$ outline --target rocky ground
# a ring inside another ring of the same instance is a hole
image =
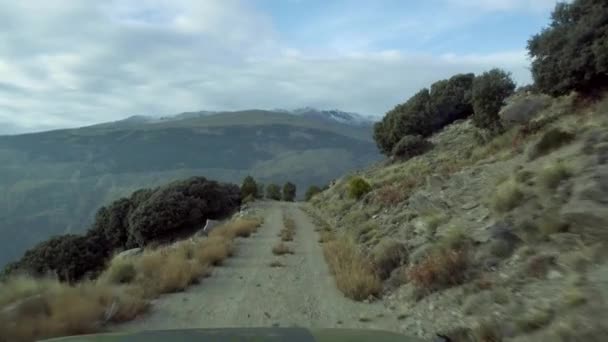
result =
[[[454,124],[430,139],[435,145],[433,151],[405,162],[386,163],[345,177],[312,201],[320,216],[325,216],[336,230],[354,237],[371,255],[388,240],[402,243],[409,252],[407,261],[395,269],[385,283],[384,307],[393,309],[401,318],[400,331],[428,337],[439,331],[449,332],[463,340],[484,340],[478,336],[470,338],[468,330],[485,331],[509,340],[559,341],[602,340],[607,329],[602,319],[608,312],[606,251],[608,215],[608,146],[607,101],[585,106],[575,104],[571,98],[563,98],[537,108],[518,120],[529,120],[525,126],[514,126],[501,136],[491,139],[485,138],[467,121]],[[425,260],[438,243],[456,233],[466,236],[469,260],[465,280],[456,285],[426,291],[409,282],[407,270]],[[360,201],[347,197],[348,179],[355,176],[364,177],[374,189]]]

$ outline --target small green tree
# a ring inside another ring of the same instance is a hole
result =
[[[532,73],[536,86],[540,91],[554,96],[565,95],[574,90],[587,94],[602,90],[608,85],[608,2],[604,0],[575,0],[571,2],[559,2],[552,13],[550,26],[531,38],[528,43],[528,50],[532,60]]]
[[[257,196],[258,186],[253,177],[251,176],[247,176],[243,181],[241,188],[241,194],[244,199],[250,195],[255,198]]]
[[[349,181],[348,188],[348,193],[351,198],[360,199],[364,195],[371,191],[371,185],[366,181],[360,177],[355,177]]]
[[[314,186],[314,185],[308,188],[305,194],[305,199],[306,201],[310,201],[312,198],[314,196],[322,191],[318,186]]]
[[[281,189],[279,185],[274,184],[270,184],[266,186],[266,198],[274,200],[281,200]]]
[[[477,127],[494,131],[502,129],[499,114],[500,110],[504,104],[506,98],[513,94],[515,89],[515,84],[511,78],[510,74],[500,69],[493,69],[475,78],[473,85],[473,107],[474,109],[473,122]]]
[[[292,202],[295,200],[296,194],[296,185],[290,182],[288,182],[284,184],[283,189],[283,200],[285,201]]]

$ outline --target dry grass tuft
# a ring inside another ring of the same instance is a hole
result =
[[[352,240],[341,238],[343,239],[335,239],[324,244],[323,247],[324,255],[331,271],[335,276],[337,288],[347,297],[356,300],[362,300],[379,295],[382,289],[382,283],[375,271],[372,262],[365,257],[357,248],[355,244]]]
[[[417,288],[430,292],[452,286],[462,284],[466,279],[470,261],[467,252],[461,249],[439,248],[428,255],[419,263],[410,267],[407,273],[408,277]]]
[[[131,291],[129,287],[109,285],[101,282],[87,282],[72,286],[50,279],[36,279],[24,277],[17,277],[8,280],[0,286],[2,312],[0,316],[0,329],[2,333],[0,339],[4,341],[25,342],[54,337],[98,332],[103,330],[104,325],[110,322],[114,323],[130,320],[147,309],[148,305],[144,299]]]
[[[509,179],[498,186],[496,190],[492,199],[492,206],[495,211],[501,213],[507,212],[513,209],[521,204],[524,199],[524,194],[515,180]]]
[[[275,268],[286,267],[284,266],[286,265],[281,262],[277,260],[273,261],[268,265],[271,267]]]
[[[561,162],[555,162],[551,164],[544,167],[538,175],[538,181],[540,186],[544,189],[548,190],[552,190],[556,189],[561,182],[571,176],[571,171]]]
[[[383,241],[373,249],[373,262],[376,272],[381,279],[388,279],[392,272],[394,270],[403,264],[407,261],[408,253],[407,249],[404,244],[394,241]]]
[[[377,190],[374,194],[374,201],[379,204],[386,206],[393,206],[403,202],[409,197],[411,193],[419,184],[419,178],[409,177],[404,180],[402,180],[396,183],[384,185]]]
[[[574,134],[557,128],[553,128],[545,132],[541,138],[530,150],[528,155],[530,160],[532,160],[549,153],[569,143],[574,140],[575,136]]]
[[[261,224],[261,221],[256,219],[241,219],[227,223],[211,232],[209,236],[222,236],[230,240],[231,240],[237,237],[248,237],[257,231]]]
[[[130,260],[118,259],[113,259],[103,274],[104,280],[110,283],[115,284],[124,284],[131,283],[135,278],[137,274],[137,271],[134,265]]]
[[[272,252],[273,254],[277,255],[294,254],[294,251],[288,246],[282,242],[273,247]]]
[[[279,234],[279,235],[284,242],[293,241],[295,233],[295,222],[292,218],[284,217],[283,223],[284,227]]]
[[[232,242],[219,236],[213,236],[203,240],[197,244],[194,253],[194,258],[201,264],[220,266],[224,260],[233,255],[233,247]]]

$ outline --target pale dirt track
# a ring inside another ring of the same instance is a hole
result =
[[[394,317],[378,317],[387,311],[381,303],[364,304],[352,301],[344,297],[336,288],[323,257],[321,247],[311,219],[295,204],[271,202],[257,205],[264,214],[264,224],[255,235],[247,239],[239,239],[236,245],[236,255],[228,260],[224,266],[215,269],[212,276],[181,293],[166,295],[155,301],[150,312],[140,318],[115,328],[122,331],[139,330],[192,328],[293,326],[312,327],[340,327],[397,330],[398,323]],[[280,240],[277,235],[283,226],[283,215],[289,215],[295,220],[297,233],[291,245],[296,254],[279,257],[273,255],[271,249]],[[280,268],[271,268],[268,263],[278,259],[287,266]],[[360,322],[361,315],[370,318],[372,322]]]

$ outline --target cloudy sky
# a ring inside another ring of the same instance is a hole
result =
[[[379,116],[420,89],[439,79],[461,72],[478,72],[497,66],[511,71],[519,85],[530,82],[529,62],[525,49],[527,39],[546,25],[555,0],[177,0],[127,0],[105,1],[71,0],[0,0],[0,134],[79,126],[120,119],[132,115],[163,115],[196,110],[232,110],[252,108],[294,108],[306,106],[333,108]]]

